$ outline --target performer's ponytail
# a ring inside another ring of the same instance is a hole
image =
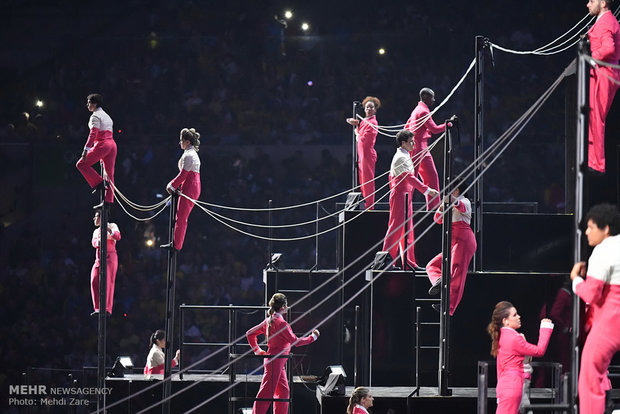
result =
[[[163,340],[165,337],[165,331],[161,330],[157,330],[151,335],[150,340],[149,346],[149,350],[151,349],[154,344],[155,346],[157,342],[155,341],[160,340],[160,341]]]
[[[488,324],[487,330],[490,335],[492,339],[492,343],[491,350],[490,354],[496,358],[498,353],[499,347],[499,340],[501,329],[503,325],[503,319],[509,316],[510,309],[514,307],[510,302],[506,301],[502,301],[497,303],[494,309],[492,316],[492,321]]]
[[[356,405],[360,403],[362,399],[368,396],[370,391],[368,388],[362,387],[358,387],[354,389],[351,395],[347,409],[347,414],[352,414],[354,409]]]
[[[269,318],[268,320],[268,324],[266,332],[266,337],[269,338],[269,329],[270,329],[274,313],[278,312],[287,304],[287,300],[285,295],[281,293],[275,293],[272,297],[269,302],[270,309],[268,311]]]

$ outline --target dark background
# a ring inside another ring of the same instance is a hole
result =
[[[383,101],[376,117],[382,126],[405,123],[423,87],[432,87],[440,103],[462,76],[474,56],[474,35],[488,36],[492,42],[521,51],[541,47],[568,30],[588,13],[584,2],[427,2],[398,0],[387,2],[351,2],[207,1],[152,2],[4,1],[0,7],[0,144],[2,196],[0,200],[0,303],[5,322],[0,329],[0,388],[22,382],[28,367],[62,369],[96,365],[96,320],[92,318],[89,282],[94,251],[90,245],[94,197],[74,165],[88,136],[86,96],[95,91],[104,95],[103,107],[113,118],[117,145],[116,185],[129,199],[140,204],[153,204],[177,171],[178,133],[182,127],[195,127],[201,134],[202,200],[222,205],[263,208],[271,198],[276,207],[316,200],[351,188],[351,129],[343,120],[351,114],[351,102],[373,94]],[[164,325],[165,256],[156,248],[146,247],[145,241],[167,242],[167,213],[145,223],[132,220],[115,204],[111,218],[121,229],[114,309],[108,328],[108,358],[129,353],[141,367],[147,354],[149,334]],[[565,89],[563,85],[484,178],[487,210],[516,210],[525,202],[532,213],[567,214],[565,195]],[[263,305],[262,269],[267,261],[268,243],[236,233],[195,209],[190,218],[186,244],[178,259],[177,303]],[[553,81],[576,54],[574,48],[548,57],[517,56],[495,51],[493,67],[487,58],[485,100],[485,145],[489,145],[507,129]],[[457,144],[455,166],[458,172],[473,160],[473,78],[471,74],[449,103],[434,116],[438,123],[456,113],[461,121],[461,141]],[[614,103],[607,124],[609,174],[597,179],[602,199],[617,203],[618,102]],[[282,251],[288,268],[311,268],[315,263],[314,240],[274,244],[273,251]],[[198,341],[226,337],[226,322],[217,316],[196,314],[185,334]],[[336,268],[337,237],[333,232],[321,238],[318,267]],[[377,175],[388,170],[394,147],[390,137],[377,137]],[[315,206],[273,215],[276,225],[314,219]],[[240,220],[267,224],[267,213],[217,211]],[[273,232],[275,237],[295,237],[314,233],[314,225]],[[289,6],[295,15],[285,30],[273,17]],[[492,308],[472,312],[480,323],[470,328],[483,331]],[[331,213],[343,196],[323,202],[322,208]],[[301,21],[309,21],[310,31],[304,34],[299,28]],[[335,226],[336,219],[322,222],[321,230]],[[265,229],[243,228],[266,237]]]

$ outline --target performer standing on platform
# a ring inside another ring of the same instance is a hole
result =
[[[605,122],[616,92],[619,88],[620,76],[620,69],[597,65],[590,70],[589,102],[590,101],[589,128],[588,166],[594,170],[603,173],[605,172]],[[611,11],[614,0],[589,0],[587,4],[589,13],[597,18],[596,22],[588,32],[592,57],[598,60],[617,65],[620,59],[620,26],[616,18]]]
[[[415,171],[415,175],[420,176],[424,184],[437,191],[439,190],[439,178],[432,156],[429,151],[422,155],[428,146],[428,141],[433,134],[438,134],[444,132],[446,128],[446,124],[436,125],[431,116],[429,108],[435,104],[434,91],[429,88],[424,88],[419,91],[420,100],[412,112],[406,124],[405,129],[413,132],[415,145],[411,155],[416,166]],[[434,196],[426,195],[427,210],[431,210],[437,208],[441,201]],[[452,119],[457,119],[454,115]]]
[[[573,282],[573,291],[592,307],[592,326],[584,345],[581,360],[578,388],[580,413],[585,414],[594,413],[598,414],[605,412],[605,392],[611,388],[606,372],[612,358],[620,348],[620,214],[614,205],[601,204],[591,208],[587,215],[587,227],[586,234],[589,246],[595,246],[588,261],[587,271],[585,262],[579,262],[574,265],[570,276]]]
[[[452,209],[451,263],[450,305],[449,314],[453,315],[462,298],[469,265],[477,247],[475,236],[470,226],[472,211],[470,201],[460,193],[464,183],[460,182],[456,184],[451,196],[451,202],[455,203]],[[441,285],[442,261],[443,257],[441,252],[427,264],[426,269],[430,281],[432,286],[429,290],[429,295],[435,295],[439,293]],[[434,218],[440,225],[443,221],[442,216],[443,204],[440,204]]]
[[[362,102],[366,116],[361,122],[351,117],[346,120],[351,126],[356,126],[355,131],[357,143],[359,178],[362,194],[365,200],[365,207],[368,209],[374,209],[374,200],[375,184],[374,180],[375,174],[375,166],[377,158],[377,154],[374,148],[375,143],[378,132],[378,124],[376,118],[376,112],[382,104],[378,98],[371,96],[367,96]]]
[[[106,311],[110,314],[112,313],[115,282],[116,274],[118,266],[118,259],[115,246],[117,241],[121,239],[121,235],[118,226],[114,223],[108,223],[107,236],[107,248],[106,271],[107,275],[106,284]],[[94,230],[91,243],[96,250],[96,255],[94,264],[91,271],[91,293],[94,309],[93,315],[100,311],[99,297],[100,269],[100,242],[101,238],[100,217],[100,210],[98,209],[95,213],[93,221],[97,229]]]
[[[199,197],[201,191],[200,172],[200,159],[197,153],[199,151],[200,139],[200,134],[193,128],[183,128],[180,133],[179,145],[184,151],[178,163],[179,173],[172,181],[167,184],[166,190],[171,194],[178,191],[195,200]],[[161,246],[167,248],[175,248],[177,251],[182,249],[187,227],[188,217],[194,205],[195,204],[184,197],[180,196],[178,202],[178,206],[174,234],[174,240],[172,246],[168,244]]]
[[[283,316],[287,309],[287,300],[285,295],[281,293],[275,293],[269,301],[268,317],[262,322],[246,332],[247,341],[256,355],[289,355],[291,346],[304,346],[316,341],[320,334],[316,328],[311,335],[303,338],[298,338],[293,332],[289,324],[285,321]],[[289,386],[285,369],[287,358],[274,358],[270,362],[266,356],[264,364],[264,373],[256,399],[289,399]],[[253,414],[262,414],[266,413],[272,401],[255,401],[253,407]],[[277,401],[274,404],[274,414],[287,414],[289,402]],[[264,351],[258,346],[257,339],[258,335],[266,335],[268,350]]]
[[[103,179],[92,166],[92,165],[102,160],[107,180],[114,184],[114,176],[115,162],[117,151],[117,147],[113,137],[113,122],[109,115],[101,108],[103,101],[101,94],[90,94],[87,98],[87,108],[92,113],[88,124],[90,131],[86,144],[83,150],[81,158],[77,162],[76,166],[91,187],[96,190],[106,185]],[[113,203],[114,196],[112,188],[106,188],[105,195],[105,202],[109,204]]]
[[[354,389],[351,395],[347,409],[347,414],[368,414],[368,408],[373,406],[374,399],[370,392],[369,388],[362,387],[358,387]]]
[[[150,349],[144,369],[144,374],[148,377],[153,374],[163,374],[164,372],[165,355],[163,351],[166,345],[165,331],[161,330],[158,330],[151,335],[149,345]],[[179,362],[180,354],[180,350],[177,350],[174,358],[172,362],[172,367],[175,367]]]
[[[496,388],[497,400],[497,407],[496,414],[518,414],[523,392],[525,372],[523,362],[526,356],[541,357],[545,352],[554,327],[551,319],[542,319],[540,325],[538,345],[527,343],[524,336],[515,331],[521,327],[521,321],[516,309],[510,302],[503,301],[496,304],[492,316],[492,320],[487,329],[492,339],[491,355],[497,358],[497,384]]]
[[[388,251],[394,260],[399,256],[399,250],[404,253],[405,219],[405,195],[408,194],[407,217],[408,222],[407,249],[407,263],[402,261],[403,270],[408,264],[415,270],[420,270],[415,260],[414,245],[414,232],[412,216],[412,199],[414,188],[421,192],[426,196],[434,197],[438,196],[438,192],[423,183],[416,177],[412,161],[409,152],[413,150],[413,133],[407,130],[400,130],[396,136],[396,143],[398,147],[391,163],[389,182],[391,188],[389,201],[390,209],[388,227],[383,246],[383,251]]]

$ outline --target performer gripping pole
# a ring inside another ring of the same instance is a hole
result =
[[[362,194],[365,200],[365,207],[369,209],[374,209],[374,200],[375,184],[374,180],[375,174],[375,166],[377,159],[377,154],[374,148],[375,143],[378,132],[378,124],[376,118],[376,111],[381,107],[381,103],[378,98],[371,96],[367,96],[362,103],[366,116],[361,122],[357,119],[353,118],[349,118],[345,121],[351,125],[356,127],[354,131],[356,138],[359,175],[359,182]]]
[[[122,237],[118,227],[115,223],[107,223],[106,242],[107,240],[106,265],[105,273],[107,273],[106,282],[106,304],[105,309],[108,314],[112,314],[115,281],[118,264],[118,259],[116,249],[116,242]],[[102,209],[96,209],[93,221],[97,229],[94,230],[92,238],[92,245],[96,250],[95,262],[91,271],[91,293],[94,310],[93,314],[99,313],[100,309],[99,291],[100,289],[100,278],[103,273],[101,266],[101,234],[102,229],[101,225]]]
[[[433,90],[429,88],[422,88],[419,94],[420,100],[412,112],[405,128],[413,133],[415,145],[411,155],[414,159],[419,159],[420,155],[428,146],[428,141],[433,134],[438,134],[444,132],[446,128],[446,123],[437,126],[431,117],[429,108],[433,106],[435,102],[435,95]],[[431,154],[428,151],[419,162],[419,164],[415,169],[415,175],[420,177],[423,183],[436,191],[439,191],[439,180],[437,171]],[[433,210],[439,206],[440,200],[434,195],[426,195],[427,210]]]
[[[102,95],[94,93],[87,96],[87,108],[92,113],[88,124],[90,132],[81,157],[77,162],[76,166],[91,187],[95,189],[106,187],[105,196],[105,203],[113,204],[113,190],[107,186],[102,177],[92,166],[99,161],[102,161],[107,179],[114,183],[114,176],[115,162],[117,151],[117,147],[113,137],[113,122],[111,118],[101,107],[103,100]]]
[[[389,180],[391,189],[389,201],[390,209],[388,227],[384,241],[383,250],[388,251],[393,259],[398,259],[400,246],[401,250],[405,235],[403,223],[408,219],[410,231],[407,235],[407,262],[402,262],[403,270],[408,265],[415,270],[418,266],[415,259],[414,246],[414,237],[411,200],[414,188],[431,198],[438,196],[438,192],[422,182],[416,177],[413,164],[409,153],[414,147],[414,137],[412,131],[402,130],[396,135],[396,143],[398,147],[392,161]],[[405,217],[405,194],[409,194],[409,205],[407,217]]]
[[[620,81],[620,69],[596,65],[590,69],[590,78],[589,99],[590,105],[589,122],[588,167],[601,173],[605,173],[605,122],[616,92],[619,87],[618,82],[614,82],[613,79]],[[620,25],[610,9],[616,0],[589,0],[587,6],[590,14],[596,17],[596,22],[588,32],[588,36],[590,43],[591,55],[594,59],[618,65],[620,58]]]
[[[193,199],[198,199],[201,191],[200,172],[200,159],[198,154],[200,143],[200,134],[193,128],[183,128],[180,133],[179,144],[184,151],[178,163],[179,169],[179,174],[171,181],[167,185],[166,190],[171,194],[177,191],[182,191],[184,194]],[[178,250],[182,249],[187,227],[188,217],[194,205],[191,201],[184,197],[180,197],[178,201],[178,206],[175,229],[174,230],[174,240],[169,244],[161,247],[170,247]]]

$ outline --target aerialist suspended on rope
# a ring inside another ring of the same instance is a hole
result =
[[[171,194],[178,191],[195,200],[200,196],[201,189],[200,174],[200,159],[197,153],[200,145],[200,134],[193,128],[183,128],[180,133],[179,144],[184,151],[178,163],[179,173],[172,181],[167,184],[166,190]],[[177,250],[182,249],[187,227],[188,217],[194,205],[194,203],[184,197],[179,197],[174,232],[174,239],[172,243],[162,245],[163,248],[173,248]]]
[[[362,103],[366,116],[362,121],[352,118],[346,120],[351,126],[356,126],[355,131],[357,143],[358,164],[359,174],[359,183],[361,187],[361,191],[365,201],[365,207],[369,209],[374,209],[374,200],[375,184],[374,180],[375,174],[375,166],[377,159],[377,154],[374,147],[378,131],[377,127],[376,112],[381,106],[381,102],[378,98],[371,96],[367,96]]]
[[[392,258],[396,260],[399,256],[399,250],[404,253],[405,227],[403,223],[408,219],[407,250],[407,260],[401,262],[404,270],[408,264],[413,270],[424,270],[416,264],[414,249],[414,230],[412,215],[412,195],[415,188],[429,198],[437,197],[440,193],[420,181],[416,176],[410,154],[414,147],[413,140],[413,132],[406,130],[402,130],[396,136],[396,143],[398,147],[391,164],[389,183],[391,188],[389,202],[390,209],[388,227],[383,246],[383,251],[389,251]],[[407,216],[405,218],[405,195],[408,195]]]
[[[92,113],[88,124],[90,132],[81,157],[77,162],[76,166],[93,190],[98,190],[102,186],[106,186],[105,195],[105,203],[112,204],[114,197],[113,190],[105,183],[103,177],[91,166],[96,163],[102,161],[107,178],[113,185],[114,181],[114,172],[117,147],[113,137],[113,122],[111,118],[101,107],[103,100],[102,95],[94,93],[87,96],[87,108]]]
[[[431,154],[428,152],[422,156],[421,153],[428,147],[428,141],[432,136],[432,134],[438,134],[444,132],[446,128],[446,123],[437,126],[431,117],[429,108],[433,106],[435,102],[434,91],[429,88],[424,88],[419,91],[420,100],[412,112],[404,128],[414,133],[414,149],[411,155],[418,165],[415,169],[415,175],[420,177],[423,183],[434,190],[439,191],[439,180],[437,171]],[[440,200],[436,196],[428,195],[426,197],[427,210],[433,210],[439,206]],[[457,119],[455,115],[451,119]],[[422,157],[421,161],[417,158]]]
[[[588,166],[592,169],[601,173],[605,173],[605,122],[616,92],[619,88],[620,76],[620,69],[596,65],[590,69],[589,103],[590,101],[589,127]],[[613,5],[614,0],[589,0],[587,6],[591,15],[597,18],[596,22],[588,32],[592,58],[612,64],[618,64],[620,59],[620,25],[610,9]]]

